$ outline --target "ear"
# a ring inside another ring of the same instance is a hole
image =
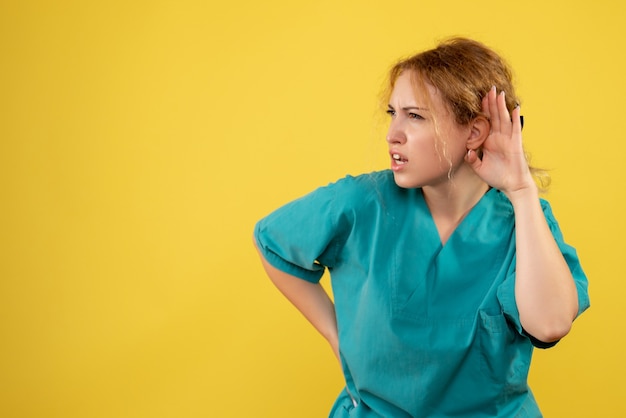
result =
[[[484,142],[490,134],[491,126],[489,120],[484,116],[477,116],[474,120],[470,122],[470,132],[468,137],[466,146],[468,150],[472,150],[477,151],[481,148]]]

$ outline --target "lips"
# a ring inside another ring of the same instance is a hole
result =
[[[408,159],[400,154],[398,153],[393,152],[391,153],[390,153],[392,160],[397,164],[402,165],[407,163],[408,161]]]
[[[408,160],[405,156],[399,153],[392,149],[389,153],[391,158],[391,169],[396,173],[401,171],[404,169],[404,165],[407,164]]]

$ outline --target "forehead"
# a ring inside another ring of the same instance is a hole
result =
[[[391,94],[390,100],[391,104],[399,101],[406,105],[411,104],[421,107],[439,109],[444,108],[442,99],[438,90],[431,84],[426,81],[413,71],[403,71],[395,81]]]

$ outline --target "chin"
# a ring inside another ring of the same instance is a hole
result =
[[[394,180],[397,186],[401,188],[409,189],[422,187],[422,185],[412,179],[409,179],[405,176],[394,173]]]

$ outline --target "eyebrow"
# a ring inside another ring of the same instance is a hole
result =
[[[408,106],[407,107],[403,107],[400,109],[406,111],[415,110],[428,111],[428,109],[426,108],[415,106]],[[390,109],[394,109],[392,105],[388,104],[388,108]]]

